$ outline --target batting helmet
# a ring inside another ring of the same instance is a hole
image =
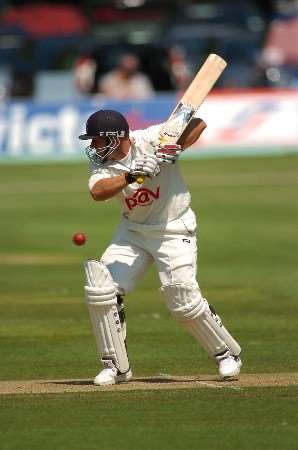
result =
[[[118,137],[127,137],[129,134],[129,126],[127,121],[124,116],[120,113],[116,111],[112,110],[99,110],[91,115],[88,119],[86,123],[86,133],[79,136],[79,139],[83,140],[87,140],[96,137],[101,136],[105,137],[111,135],[111,133],[118,133]]]
[[[111,154],[118,148],[120,142],[119,138],[125,138],[129,136],[129,126],[127,121],[121,113],[113,110],[99,110],[91,115],[86,122],[86,133],[79,136],[79,139],[84,140],[93,139],[97,137],[101,137],[105,138],[105,145],[100,147],[93,147],[92,143],[85,150],[87,155],[91,161],[97,164],[100,164],[106,161]]]

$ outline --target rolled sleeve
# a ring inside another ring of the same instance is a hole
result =
[[[110,178],[111,176],[111,174],[109,172],[105,171],[98,171],[94,173],[91,173],[88,183],[89,189],[91,191],[93,187],[98,181],[103,179]]]

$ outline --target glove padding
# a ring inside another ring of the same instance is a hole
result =
[[[175,163],[179,157],[182,151],[181,146],[177,144],[164,144],[166,145],[161,145],[156,149],[155,154],[158,159],[160,163],[166,162],[167,163]]]
[[[160,171],[159,162],[158,158],[154,155],[147,154],[137,158],[134,160],[130,169],[130,173],[131,175],[136,177],[141,176],[146,176],[151,178],[159,174]]]

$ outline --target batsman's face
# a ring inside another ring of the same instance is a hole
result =
[[[90,147],[95,150],[97,154],[101,157],[105,157],[108,153],[108,159],[111,159],[112,153],[117,152],[117,147],[113,141],[113,146],[110,138],[104,137],[96,137],[92,139]]]
[[[94,137],[91,142],[90,147],[96,149],[94,150],[99,150],[106,146],[107,144],[107,138],[105,137]]]
[[[89,148],[94,150],[100,158],[103,158],[113,160],[117,160],[121,158],[121,154],[120,143],[120,138],[112,136],[110,137],[105,137],[99,136],[93,138]]]

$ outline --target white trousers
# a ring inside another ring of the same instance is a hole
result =
[[[197,247],[195,231],[195,217],[190,209],[182,218],[169,222],[163,230],[153,226],[139,226],[128,223],[124,220],[121,224],[109,247],[103,255],[101,260],[110,271],[118,293],[123,295],[133,290],[151,264],[155,263],[159,275],[162,291],[164,293],[168,309],[186,328],[205,349],[209,355],[217,360],[227,356],[228,351],[233,355],[238,356],[241,350],[240,346],[233,338],[222,324],[220,319],[202,296],[196,280],[197,262]]]
[[[163,230],[157,227],[135,226],[133,230],[127,221],[122,221],[110,245],[102,256],[101,260],[108,268],[114,281],[119,294],[125,294],[131,292],[135,287],[151,264],[155,263],[160,278],[161,286],[178,283],[182,283],[194,285],[198,283],[196,282],[197,260],[197,245],[195,232],[196,226],[195,218],[192,211],[190,210],[181,218],[170,222],[168,227]]]

